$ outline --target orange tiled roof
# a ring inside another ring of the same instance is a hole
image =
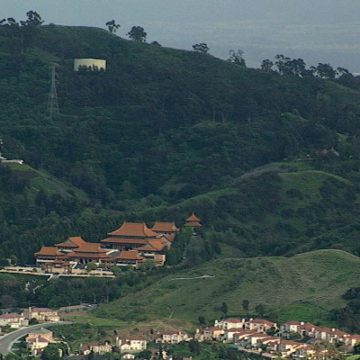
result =
[[[200,222],[200,220],[193,212],[192,215],[186,219],[186,222]]]
[[[153,231],[154,230],[149,229],[145,223],[140,223],[124,222],[120,228],[109,233],[107,234],[111,236],[116,236],[133,237],[154,238],[158,236],[158,234]]]
[[[153,240],[148,240],[148,243],[154,248],[160,251],[163,250],[166,245],[167,242],[161,239],[151,239]]]
[[[108,249],[101,248],[101,244],[99,243],[85,243],[72,251],[75,253],[105,253],[109,251]]]
[[[255,334],[259,334],[255,331],[251,330],[245,330],[237,329],[238,331],[233,335],[236,337],[242,335]]]
[[[143,239],[129,239],[119,238],[115,238],[109,237],[111,238],[107,238],[100,241],[106,243],[110,243],[129,244],[134,244],[143,245],[147,244],[147,240]]]
[[[284,345],[295,346],[301,346],[304,344],[290,340],[282,340],[281,338],[280,343]]]
[[[0,315],[0,318],[3,319],[15,319],[22,318],[24,317],[20,314],[14,313],[6,313],[8,314],[4,314]]]
[[[243,322],[243,320],[238,318],[227,318],[223,320],[224,322],[235,323],[239,323]]]
[[[26,340],[29,343],[35,343],[33,342],[40,343],[49,343],[49,340],[44,338],[40,336],[35,336],[37,337],[33,337]]]
[[[152,228],[153,231],[158,232],[175,232],[179,231],[174,222],[155,222],[154,226]]]
[[[58,251],[59,250],[55,247],[49,246],[42,246],[40,250],[33,255],[38,256],[63,256],[64,254]]]
[[[170,234],[163,234],[163,238],[164,236],[168,241],[173,242],[176,236],[176,234],[174,233]]]
[[[289,322],[285,322],[284,325],[300,325],[302,324],[298,321],[287,321]]]
[[[185,225],[185,226],[190,227],[200,227],[202,226],[199,222],[195,221],[187,221]]]
[[[256,324],[263,324],[270,325],[272,326],[276,324],[272,322],[264,319],[253,319],[248,322]]]
[[[145,245],[137,248],[138,251],[155,251],[153,252],[161,251],[164,249],[167,243],[165,240],[161,239],[149,239]]]
[[[78,236],[79,237],[71,237],[67,238],[64,242],[57,244],[54,245],[57,247],[68,247],[75,248],[80,246],[85,243],[87,243],[82,238]]]

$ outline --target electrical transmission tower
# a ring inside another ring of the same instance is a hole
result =
[[[52,119],[54,114],[59,114],[59,107],[57,94],[56,85],[56,64],[52,64],[51,71],[51,89],[49,95],[48,110],[50,119]]]

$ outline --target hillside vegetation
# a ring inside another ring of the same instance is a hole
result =
[[[260,304],[265,306],[265,315],[279,322],[296,319],[324,324],[328,322],[329,311],[346,303],[341,297],[348,288],[358,284],[358,273],[360,269],[360,258],[338,250],[320,250],[286,258],[282,257],[236,258],[228,258],[218,259],[196,267],[167,275],[138,292],[115,301],[95,311],[95,315],[101,318],[142,321],[156,319],[180,319],[196,323],[199,316],[204,316],[208,321],[222,316],[221,304],[226,301],[229,315],[247,315],[242,306],[242,301],[246,299],[250,303],[248,314],[256,314],[255,307]],[[204,275],[210,275],[205,278],[196,278]]]
[[[21,262],[33,262],[32,254],[43,244],[50,245],[72,235],[80,235],[91,241],[98,240],[125,219],[137,221],[176,220],[180,226],[188,214],[195,210],[206,225],[197,244],[192,244],[189,254],[190,264],[196,264],[232,250],[240,256],[285,255],[322,248],[338,248],[358,254],[359,212],[359,138],[360,90],[359,79],[341,69],[337,77],[325,65],[311,72],[300,61],[279,57],[275,66],[261,70],[248,68],[201,53],[177,50],[122,39],[99,28],[37,25],[19,30],[16,26],[0,26],[0,110],[0,136],[4,141],[3,152],[6,157],[24,159],[28,167],[11,172],[1,165],[2,187],[0,191],[0,258],[4,262],[14,252]],[[82,57],[107,59],[106,72],[73,71],[73,59]],[[60,114],[50,117],[47,109],[50,86],[49,70],[55,61]],[[173,258],[176,264],[181,256],[179,251]]]

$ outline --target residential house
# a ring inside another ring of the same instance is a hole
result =
[[[276,323],[263,319],[249,319],[251,320],[245,322],[245,328],[249,330],[258,331],[256,332],[266,333],[266,331],[272,328],[275,328],[276,330],[277,326]]]
[[[33,307],[29,307],[29,308],[24,309],[23,314],[25,318],[29,320],[34,319],[35,319],[40,322],[57,322],[61,320],[61,319],[57,311],[52,309],[46,308]]]
[[[296,350],[292,355],[293,358],[302,359],[312,359],[316,357],[316,354],[317,352],[313,346],[307,344],[303,344],[303,345],[297,348]]]
[[[224,333],[221,338],[224,342],[233,342],[234,338],[234,335],[238,333],[239,331],[243,331],[241,329],[237,328],[231,328],[229,329],[224,329]]]
[[[197,329],[195,335],[195,340],[200,341],[198,342],[208,341],[212,341],[220,339],[223,335],[224,333],[224,329],[220,327],[215,326],[213,327],[207,327],[203,329]]]
[[[259,333],[258,334],[257,332],[250,335],[249,336],[249,340],[250,340],[249,344],[252,348],[256,348],[260,346],[262,342],[262,341],[269,340],[273,340],[273,338],[265,334]]]
[[[359,343],[360,343],[360,335],[356,335],[356,334],[354,335],[350,335],[345,338],[345,344],[351,351],[355,345]]]
[[[315,331],[318,327],[310,323],[304,323],[302,322],[299,328],[299,330],[298,332],[303,336],[311,337],[315,337]]]
[[[5,326],[10,326],[10,327],[15,329],[19,328],[23,326],[27,326],[28,325],[28,321],[22,314],[12,313],[6,313],[8,314],[4,314],[0,315],[0,326],[4,327]]]
[[[346,338],[350,336],[351,335],[343,331],[332,328],[331,331],[331,338],[330,342],[335,343],[345,343]]]
[[[92,342],[81,346],[81,353],[85,355],[89,355],[91,353],[102,355],[107,353],[111,353],[113,351],[113,347],[112,346],[109,342],[104,342],[106,343],[102,344],[98,342]]]
[[[47,347],[49,343],[56,343],[57,341],[53,338],[53,334],[50,330],[42,328],[38,329],[36,329],[31,331],[27,336],[25,340],[28,349],[33,356],[37,356]]]
[[[332,331],[330,328],[324,327],[316,327],[315,331],[315,335],[314,338],[322,342],[332,342],[333,340]]]
[[[293,332],[300,333],[300,327],[305,324],[298,321],[289,321],[287,322],[286,322],[280,326],[280,332],[283,333],[289,333]]]
[[[233,336],[233,340],[234,344],[240,345],[244,347],[246,346],[244,345],[250,344],[250,340],[251,336],[257,334],[256,332],[248,330],[238,330]]]
[[[124,339],[117,339],[117,345],[121,352],[139,352],[147,349],[147,341],[139,337],[128,337]]]
[[[167,331],[169,332],[164,332],[160,334],[158,338],[154,341],[157,343],[164,343],[177,344],[184,341],[188,341],[192,339],[185,332],[179,331]]]
[[[273,349],[280,343],[280,339],[272,336],[264,335],[260,337],[257,337],[256,341],[254,341],[254,344],[255,348],[264,350],[268,350],[269,352]]]
[[[278,349],[282,356],[288,356],[294,353],[295,351],[303,346],[303,344],[301,343],[289,340],[280,340],[279,344],[278,345]]]
[[[215,320],[214,326],[223,328],[224,330],[232,328],[243,329],[245,328],[245,319],[235,318],[225,318],[225,319],[218,321],[220,320]]]

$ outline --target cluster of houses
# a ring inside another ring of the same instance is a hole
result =
[[[108,233],[108,237],[102,240],[98,243],[93,243],[87,242],[79,236],[75,237],[70,237],[63,242],[50,246],[42,246],[40,250],[34,254],[37,265],[42,267],[46,272],[70,274],[78,264],[86,264],[90,262],[109,268],[116,266],[131,266],[137,269],[145,260],[150,260],[157,266],[164,266],[166,259],[166,253],[171,247],[179,231],[174,222],[156,222],[151,229],[144,223],[124,222],[119,228]],[[193,214],[186,221],[185,226],[194,228],[201,226],[200,219]]]
[[[7,327],[13,329],[18,329],[25,326],[28,326],[30,320],[35,320],[40,323],[51,322],[56,322],[60,321],[60,317],[57,311],[46,308],[30,307],[25,309],[24,309],[22,313],[7,313],[0,315],[0,332],[3,327]]]
[[[336,329],[316,326],[312,324],[296,321],[292,321],[285,323],[278,327],[276,323],[263,319],[250,319],[229,318],[219,321],[216,320],[214,326],[196,330],[195,339],[200,342],[207,341],[221,341],[227,343],[233,344],[241,350],[256,353],[260,353],[264,356],[271,358],[284,357],[295,359],[309,359],[313,358],[322,359],[328,359],[332,357],[329,349],[326,345],[331,344],[335,345],[342,352],[351,352],[355,344],[360,342],[360,335],[352,335]],[[289,340],[295,336],[301,341]]]
[[[103,343],[93,342],[86,344],[80,346],[80,355],[76,356],[75,355],[71,356],[71,359],[80,359],[84,356],[88,355],[92,353],[95,355],[103,355],[108,353],[117,352],[121,354],[122,359],[127,360],[132,360],[136,359],[136,354],[145,350],[149,350],[156,359],[161,358],[164,360],[172,360],[172,357],[164,350],[155,349],[153,348],[149,349],[148,348],[148,341],[141,337],[134,336],[122,338],[116,337],[115,344],[113,345],[108,341]],[[168,331],[167,332],[163,332],[153,335],[151,340],[158,344],[178,344],[182,342],[193,340],[185,331]],[[158,354],[160,350],[162,354]]]
[[[356,344],[360,342],[360,335],[354,335],[332,328],[320,327],[312,324],[296,321],[287,322],[278,327],[276,323],[263,319],[226,318],[222,320],[216,320],[213,326],[196,330],[194,337],[189,336],[186,332],[179,330],[155,333],[147,339],[135,336],[121,338],[116,337],[114,344],[108,341],[102,343],[96,342],[81,345],[79,355],[71,355],[69,359],[81,359],[91,354],[99,356],[115,352],[121,354],[123,360],[135,360],[137,354],[145,350],[152,352],[153,358],[159,358],[157,352],[161,351],[161,358],[165,360],[172,360],[172,356],[166,352],[166,347],[148,347],[148,340],[157,344],[177,344],[194,340],[200,342],[211,342],[218,341],[235,346],[241,351],[258,354],[273,359],[279,358],[302,359],[317,359],[326,360],[334,357],[333,350],[339,353],[350,353]],[[34,356],[38,356],[50,343],[56,343],[61,342],[54,338],[50,330],[42,328],[29,333],[25,340],[29,350]],[[48,309],[29,308],[21,315],[23,319],[30,314],[32,318],[36,318],[40,321],[56,320],[56,312]],[[290,340],[297,337],[298,341]],[[329,348],[329,344],[334,345]]]

